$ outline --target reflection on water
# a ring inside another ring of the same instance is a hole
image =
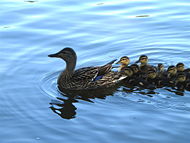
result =
[[[58,60],[51,60],[46,56],[65,47],[73,47],[78,55],[77,68],[90,66],[101,65],[116,58],[118,59],[124,55],[129,56],[132,62],[137,60],[139,55],[146,54],[149,58],[150,64],[162,63],[167,66],[171,65],[175,65],[179,62],[183,62],[187,68],[190,67],[189,59],[190,51],[190,45],[189,41],[190,33],[190,10],[190,0],[156,0],[152,1],[142,0],[124,0],[120,1],[110,0],[71,0],[67,1],[59,0],[0,0],[0,18],[0,80],[1,78],[0,87],[0,116],[0,142],[5,143],[67,142],[70,143],[82,142],[101,143],[113,143],[117,142],[122,143],[128,142],[137,143],[141,142],[144,143],[151,142],[158,143],[162,142],[166,143],[186,143],[190,138],[190,128],[189,124],[190,118],[190,91],[178,91],[172,88],[143,89],[138,87],[134,87],[122,86],[117,88],[111,93],[101,95],[100,93],[85,95],[60,94],[57,89],[57,85],[56,81],[60,71],[64,69],[65,63]]]
[[[136,94],[138,95],[142,95],[143,98],[138,98],[138,100],[136,100],[136,102],[149,104],[152,104],[152,102],[150,99],[150,98],[154,98],[155,96],[159,96],[159,94],[163,94],[158,92],[160,91],[154,91],[157,89],[146,89],[139,87],[133,86],[135,87],[133,87],[129,85],[122,84],[121,83],[120,88],[118,84],[118,86],[114,88],[101,90],[87,91],[79,91],[75,92],[67,91],[67,95],[66,93],[61,93],[60,91],[59,97],[57,97],[50,102],[50,107],[54,113],[65,119],[71,119],[76,117],[77,111],[77,107],[75,107],[74,103],[80,102],[82,100],[86,102],[94,103],[94,101],[92,99],[100,98],[98,99],[106,99],[107,96],[114,95],[114,93],[119,92],[126,98],[128,98],[127,96],[132,94],[132,95]],[[167,91],[173,93],[178,96],[184,96],[184,91],[180,91],[176,89],[167,87],[163,87],[165,88],[162,88],[162,92],[167,93]],[[171,96],[167,96],[164,98],[169,98],[173,96]]]
[[[77,109],[73,104],[73,103],[78,102],[78,101],[71,97],[68,97],[68,99],[58,98],[56,98],[60,100],[61,101],[57,103],[57,101],[53,101],[49,104],[53,106],[49,107],[51,108],[53,112],[57,114],[63,118],[68,119],[75,118],[76,112],[75,110]]]

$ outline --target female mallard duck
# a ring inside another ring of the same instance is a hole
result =
[[[102,88],[106,88],[111,87],[115,85],[120,81],[126,77],[126,76],[118,72],[115,72],[111,71],[112,65],[116,60],[114,60],[103,66],[91,67],[86,67],[75,70],[77,56],[75,52],[72,48],[69,48],[67,47],[57,53],[48,55],[50,57],[55,57],[63,59],[66,63],[66,68],[59,76],[57,81],[58,87],[60,91],[69,90],[75,90],[73,91],[80,90],[88,90]]]
[[[122,71],[122,69],[128,66],[130,62],[130,61],[129,57],[125,56],[121,57],[119,61],[116,63],[121,65],[120,66],[118,70],[118,71]]]

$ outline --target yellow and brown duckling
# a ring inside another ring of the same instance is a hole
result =
[[[159,77],[157,71],[154,69],[149,69],[146,75],[146,79],[142,82],[145,88],[155,89],[155,88],[159,87],[159,88],[164,86],[163,83],[162,79]]]
[[[176,65],[177,73],[184,72],[185,68],[184,66],[186,66],[182,63],[177,63]]]
[[[139,66],[137,64],[134,64],[130,65],[130,66],[133,72],[133,76],[136,77],[140,77],[141,75]]]
[[[184,63],[179,63],[176,65],[177,71],[177,73],[181,73],[182,72],[186,74],[186,77],[189,81],[190,77],[190,68],[185,69],[185,67]]]
[[[159,78],[162,78],[166,77],[167,72],[166,72],[163,64],[161,63],[160,62],[157,66],[157,74]]]
[[[177,73],[177,68],[173,65],[172,65],[168,67],[167,71],[166,80],[165,80],[167,84],[167,86],[172,86],[172,88],[175,84],[175,81]]]
[[[140,67],[140,71],[142,75],[145,74],[147,74],[148,70],[153,69],[155,69],[155,67],[151,65],[148,64],[148,56],[146,55],[142,55],[138,58],[140,59],[134,63],[139,63],[140,61],[139,69]]]
[[[126,67],[122,68],[122,71],[119,71],[126,76],[128,77],[123,81],[125,81],[124,83],[128,86],[137,86],[141,85],[139,84],[142,80],[143,82],[143,80],[139,74],[138,76],[138,70],[139,72],[138,65],[136,66],[137,65],[133,65]]]
[[[158,63],[157,67],[157,71],[160,72],[164,73],[163,72],[165,71],[164,66],[162,63]]]
[[[130,64],[130,60],[129,57],[125,56],[121,57],[120,60],[115,64],[120,64],[120,66],[118,70],[119,71],[123,70],[121,69],[126,67]]]
[[[185,73],[178,73],[176,77],[175,84],[175,85],[177,88],[177,90],[184,90],[186,87],[187,83],[187,79]]]

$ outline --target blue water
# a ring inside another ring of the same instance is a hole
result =
[[[152,91],[145,90],[139,91],[131,91],[125,87],[121,87],[111,94],[105,96],[97,94],[91,97],[71,97],[60,95],[56,88],[56,79],[60,72],[65,67],[65,63],[59,59],[48,58],[47,55],[58,51],[65,47],[72,47],[78,55],[77,68],[93,65],[102,65],[116,58],[119,58],[124,55],[129,56],[133,63],[142,54],[148,54],[151,64],[164,63],[166,66],[180,62],[184,62],[186,67],[190,67],[189,59],[190,51],[190,0],[124,0],[120,1],[110,0],[69,0],[65,1],[59,0],[1,0],[0,5],[0,73],[0,143],[44,143],[61,142],[74,143],[79,142],[102,143],[113,143],[117,142],[122,143],[148,143],[152,142],[157,143],[187,143],[190,139],[190,93],[185,91],[183,95],[163,88]]]

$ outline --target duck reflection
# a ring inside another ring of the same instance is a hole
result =
[[[65,91],[65,93],[61,93],[61,97],[57,97],[57,100],[52,100],[49,104],[51,105],[50,108],[52,111],[61,117],[65,119],[71,119],[76,117],[77,111],[76,113],[77,107],[73,104],[79,102],[81,100],[89,102],[94,103],[92,99],[98,98],[101,99],[106,99],[107,96],[111,96],[117,91],[118,87],[119,86],[115,86],[115,87],[107,89],[103,89],[96,91],[97,90],[79,91]]]
[[[76,109],[78,109],[72,104],[79,101],[77,101],[71,98],[66,99],[60,98],[57,97],[57,99],[61,102],[53,101],[49,104],[51,105],[50,108],[53,112],[57,114],[61,117],[67,119],[71,119],[75,117],[76,113]]]

